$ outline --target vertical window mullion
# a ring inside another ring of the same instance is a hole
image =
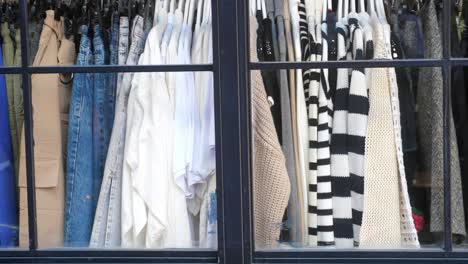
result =
[[[217,170],[221,179],[218,181],[217,190],[220,191],[218,206],[218,212],[219,218],[222,222],[222,227],[219,228],[219,262],[225,264],[250,263],[247,253],[248,249],[246,242],[245,226],[249,224],[244,221],[247,208],[243,202],[243,191],[248,184],[244,179],[247,164],[245,162],[248,158],[244,154],[248,148],[245,138],[247,133],[245,127],[245,105],[247,98],[243,97],[245,93],[244,81],[246,64],[243,59],[246,51],[242,49],[244,45],[245,33],[242,29],[244,24],[242,10],[247,1],[220,1],[212,5],[217,7],[217,22],[213,24],[215,33],[214,37],[216,53],[218,58],[214,60],[215,84],[215,94],[216,136]]]
[[[451,161],[450,152],[451,154],[450,145],[450,113],[451,109],[450,104],[451,78],[451,46],[450,31],[452,3],[451,0],[443,0],[443,7],[442,35],[443,45],[443,123],[443,145],[444,191],[444,250],[447,252],[451,252],[453,247],[452,243],[451,198]]]
[[[37,250],[37,234],[36,211],[35,181],[34,158],[34,149],[33,126],[32,95],[30,77],[28,71],[28,45],[27,41],[28,23],[28,7],[27,0],[19,0],[20,12],[21,44],[21,50],[22,54],[21,63],[21,70],[23,89],[24,123],[24,133],[26,157],[27,194],[28,213],[29,247],[31,251]]]

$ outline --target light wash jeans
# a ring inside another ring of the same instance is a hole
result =
[[[70,106],[68,140],[68,147],[66,185],[65,212],[64,240],[65,246],[80,247],[88,247],[94,213],[94,183],[95,179],[93,173],[92,122],[93,116],[92,112],[93,106],[93,74],[87,73],[79,73],[75,75]],[[77,60],[77,65],[92,65],[94,60],[91,48],[91,41],[88,35],[88,29],[86,25],[81,27],[82,35],[80,49]]]
[[[93,230],[90,243],[90,247],[98,247],[111,248],[120,246],[121,236],[121,184],[126,129],[127,107],[133,73],[124,73],[121,82],[119,77],[117,96],[115,118],[105,167],[103,180],[94,222]],[[140,55],[143,51],[144,45],[143,18],[137,15],[132,32],[132,41],[126,62],[127,65],[136,65]],[[121,18],[120,25],[119,60],[125,56],[126,47],[124,39],[128,39],[128,18]]]

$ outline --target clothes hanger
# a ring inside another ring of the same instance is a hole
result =
[[[195,30],[197,30],[198,31],[201,25],[201,21],[203,14],[202,8],[203,2],[203,0],[198,0],[197,7],[197,15],[195,25]]]
[[[338,21],[345,16],[343,16],[344,11],[343,8],[344,10],[343,4],[343,0],[338,0],[337,15]]]
[[[356,10],[356,0],[351,0],[350,10],[350,14],[353,13],[351,14],[355,14],[357,13]]]
[[[175,10],[175,0],[171,0],[170,3],[169,8],[169,12],[173,14]]]
[[[207,23],[210,24],[212,23],[212,8],[211,1],[207,1],[208,9],[206,13],[207,18],[208,16],[207,20]]]
[[[188,24],[188,19],[189,11],[188,13],[190,2],[190,0],[188,0],[184,3],[183,16],[183,24]]]
[[[361,13],[366,12],[365,7],[365,5],[364,0],[359,0],[359,13]]]
[[[267,14],[265,0],[261,0],[261,4],[262,12],[263,19],[266,19],[267,18]]]
[[[378,16],[382,23],[388,24],[386,16],[385,8],[384,5],[383,0],[375,0],[376,2],[376,7]]]
[[[255,13],[257,9],[256,4],[257,1],[255,0],[250,0],[249,3],[250,10],[251,14],[251,16],[255,16]]]
[[[323,0],[322,13],[322,21],[326,21],[327,12],[328,10],[327,8],[328,4],[328,0]]]
[[[184,6],[184,4],[185,0],[179,0],[178,2],[177,9],[182,10],[182,9]]]
[[[375,8],[375,0],[367,0],[367,12],[369,15],[370,16],[376,15]]]
[[[194,18],[195,4],[196,4],[195,1],[197,0],[189,0],[190,2],[189,8],[189,12],[188,23],[190,27],[191,25],[192,27]]]
[[[202,25],[206,25],[208,22],[208,11],[209,7],[208,6],[210,1],[209,0],[205,0],[204,3],[203,10]],[[257,8],[259,7],[257,4]]]

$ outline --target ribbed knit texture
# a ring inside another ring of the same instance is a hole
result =
[[[370,107],[369,112],[367,134],[365,142],[365,154],[364,173],[365,177],[364,188],[364,201],[362,225],[360,232],[360,248],[399,248],[401,244],[400,219],[400,201],[398,167],[393,124],[391,98],[388,71],[384,68],[375,68],[371,70],[369,96]],[[376,17],[371,17],[375,48],[375,58],[385,58],[385,40],[382,25],[378,22]]]
[[[320,84],[319,97],[318,128],[318,142],[317,149],[318,153],[317,166],[317,170],[318,174],[317,179],[317,213],[318,223],[317,227],[318,245],[330,245],[334,243],[333,224],[333,212],[332,201],[331,178],[330,155],[330,113],[329,108],[330,98],[328,80],[328,69],[322,69],[321,80]],[[327,27],[326,23],[322,23],[322,60],[327,61],[328,56],[327,33]]]
[[[331,170],[333,197],[333,219],[335,246],[338,248],[352,248],[354,244],[353,239],[352,213],[351,206],[350,183],[347,136],[348,130],[348,117],[349,79],[348,68],[339,68],[337,71],[337,86],[335,94],[333,123],[331,141]],[[336,28],[338,33],[337,42],[337,54],[339,60],[346,60],[346,49],[347,29],[345,25],[338,21]]]
[[[253,146],[254,171],[253,178],[253,198],[255,245],[260,248],[269,248],[275,246],[279,238],[282,219],[289,199],[290,191],[290,184],[286,168],[284,155],[280,146],[274,124],[261,75],[259,71],[251,71],[252,106]],[[252,61],[256,61],[257,57],[255,47],[251,44],[250,53]],[[250,18],[250,31],[255,32],[256,27],[255,18]],[[255,34],[251,34],[251,41],[256,39]]]

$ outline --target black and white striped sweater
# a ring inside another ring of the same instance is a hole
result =
[[[333,124],[331,140],[331,170],[333,197],[333,217],[335,246],[338,248],[353,248],[353,238],[352,210],[350,189],[351,189],[349,169],[348,152],[348,126],[349,74],[347,68],[339,68],[337,71],[337,87],[335,92]],[[337,54],[339,60],[346,60],[347,51],[346,47],[347,35],[347,27],[339,21],[336,26],[338,35],[337,42]]]
[[[351,76],[348,115],[348,154],[351,185],[352,215],[353,220],[354,240],[357,245],[359,242],[360,227],[362,222],[363,206],[364,182],[364,157],[365,141],[367,129],[367,123],[369,108],[368,90],[365,72],[363,68],[353,68]],[[360,60],[364,59],[364,38],[362,28],[356,25],[353,34],[352,47],[353,59]],[[350,24],[355,23],[350,20]]]

